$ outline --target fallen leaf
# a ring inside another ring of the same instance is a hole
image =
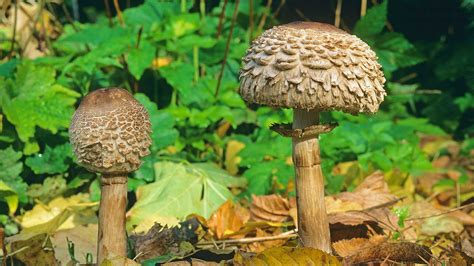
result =
[[[262,241],[258,241],[245,246],[244,249],[245,251],[250,252],[258,253],[262,252],[267,249],[284,245],[288,240],[289,239],[274,239],[276,240]],[[278,228],[271,233],[269,233],[261,229],[257,228],[255,237],[267,237],[280,234],[282,229]]]
[[[317,249],[309,248],[276,247],[268,249],[257,255],[249,258],[244,256],[240,253],[237,253],[234,259],[234,264],[238,266],[239,265],[245,266],[249,265],[341,265],[341,264],[336,257]]]
[[[246,221],[246,216],[238,213],[235,206],[231,201],[227,201],[217,209],[215,213],[211,215],[211,218],[207,221],[207,225],[211,231],[215,235],[217,239],[224,239],[238,231],[239,231]]]
[[[376,235],[369,238],[358,238],[346,239],[335,242],[332,244],[333,248],[336,252],[336,253],[342,257],[347,257],[356,254],[359,250],[378,245],[386,241],[388,239],[384,236],[380,235]]]
[[[363,249],[360,250],[354,254],[345,258],[344,261],[349,264],[354,264],[365,263],[389,260],[397,262],[420,263],[425,263],[430,261],[432,254],[428,247],[408,242],[394,243],[390,242],[386,242]]]
[[[326,196],[325,199],[326,210],[328,214],[333,213],[350,211],[357,210],[362,210],[363,208],[360,203],[354,202],[349,202],[336,198],[332,196]]]
[[[31,238],[24,240],[17,241],[11,244],[10,254],[14,254],[15,258],[27,265],[34,265],[43,266],[56,265],[56,263],[53,246],[51,240],[47,234],[38,234]]]
[[[252,195],[252,203],[250,209],[251,219],[255,221],[259,221],[282,222],[287,221],[290,216],[290,205],[287,199],[285,199],[279,195],[273,194],[274,195],[258,196]]]
[[[75,258],[79,263],[86,264],[86,256],[88,253],[92,254],[93,262],[97,261],[96,260],[97,244],[97,239],[98,225],[96,224],[85,225],[80,225],[73,228],[59,231],[55,233],[51,238],[54,247],[55,255],[56,259],[63,265],[67,265],[71,260],[68,250],[68,240],[74,244],[74,250]]]

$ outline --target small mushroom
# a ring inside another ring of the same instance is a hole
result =
[[[386,94],[383,87],[385,80],[376,56],[369,46],[357,37],[331,25],[313,22],[295,22],[284,25],[273,27],[254,40],[243,59],[243,65],[240,76],[240,93],[243,99],[250,103],[294,109],[293,124],[289,129],[279,124],[271,128],[285,136],[293,137],[293,160],[296,172],[296,187],[298,214],[298,232],[302,245],[319,249],[331,253],[331,245],[328,220],[324,200],[324,183],[321,168],[319,141],[319,134],[328,132],[335,126],[329,125],[319,125],[319,115],[321,111],[339,110],[353,114],[361,112],[375,113]]]
[[[98,266],[105,259],[115,256],[125,258],[127,253],[125,225],[125,213],[127,202],[127,175],[141,167],[141,157],[149,154],[151,126],[146,109],[125,90],[117,88],[97,89],[85,96],[75,113],[69,130],[70,138],[78,163],[90,171],[101,174],[101,197],[99,211],[98,254]]]

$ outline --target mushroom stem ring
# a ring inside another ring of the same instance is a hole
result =
[[[334,128],[338,126],[338,123],[323,124],[319,124],[310,126],[300,129],[293,129],[293,125],[290,123],[285,124],[274,124],[269,128],[272,130],[285,137],[298,138],[307,138],[316,137],[321,134],[331,132]]]

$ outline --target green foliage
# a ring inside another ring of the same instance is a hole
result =
[[[10,188],[14,190],[18,195],[20,202],[26,203],[26,196],[27,184],[21,179],[20,175],[23,169],[23,164],[20,160],[23,153],[15,151],[11,146],[6,149],[0,151],[0,169],[3,169],[0,172],[0,181],[5,184],[5,186]]]
[[[73,111],[73,104],[80,95],[76,92],[60,85],[55,82],[55,74],[54,70],[48,67],[44,67],[36,66],[30,62],[26,62],[18,67],[15,79],[10,79],[0,78],[0,85],[3,89],[0,92],[0,99],[1,107],[9,122],[15,126],[19,139],[25,143],[24,152],[27,155],[32,154],[39,151],[39,146],[35,138],[35,126],[51,131],[54,135],[60,128],[68,128]]]
[[[46,146],[44,153],[38,153],[33,156],[29,157],[25,160],[25,164],[32,169],[35,174],[49,174],[62,173],[67,171],[69,167],[69,163],[67,159],[72,157],[72,151],[70,143],[65,143],[67,144],[58,145],[53,148]]]
[[[354,33],[359,36],[368,36],[375,35],[381,33],[385,25],[387,17],[387,10],[388,0],[384,0],[383,2],[376,6],[368,10],[366,15],[359,20],[356,24],[354,28]]]
[[[149,112],[153,130],[151,154],[143,160],[143,166],[129,177],[129,190],[137,193],[137,202],[132,201],[130,226],[153,221],[156,215],[184,217],[192,212],[207,216],[223,202],[235,195],[248,198],[251,194],[294,193],[289,187],[295,175],[291,159],[291,139],[282,137],[268,129],[271,123],[291,123],[292,111],[253,106],[248,107],[238,94],[240,61],[248,46],[250,40],[277,22],[263,1],[241,1],[218,94],[216,92],[235,3],[231,0],[227,4],[220,37],[216,37],[223,2],[209,5],[205,16],[201,16],[192,2],[166,1],[146,0],[143,4],[123,10],[123,27],[117,18],[112,18],[112,27],[101,9],[97,20],[64,25],[60,37],[50,39],[49,55],[30,60],[18,57],[0,63],[0,192],[8,204],[0,203],[0,211],[12,214],[16,210],[30,208],[33,200],[47,202],[60,195],[88,192],[93,202],[100,199],[100,188],[97,176],[76,165],[71,155],[67,130],[77,99],[92,90],[102,87],[122,87],[134,93],[135,98],[143,104]],[[472,24],[455,29],[456,37],[441,31],[435,40],[425,40],[409,34],[396,19],[395,2],[386,0],[369,8],[366,15],[355,24],[353,32],[373,47],[386,74],[388,95],[378,114],[372,117],[362,115],[355,117],[335,112],[324,114],[323,120],[337,121],[339,125],[332,133],[321,135],[322,168],[326,179],[326,192],[333,194],[355,185],[343,175],[333,174],[333,167],[344,162],[352,162],[364,173],[379,169],[386,173],[397,172],[414,177],[431,169],[430,159],[420,148],[420,135],[436,135],[451,134],[460,139],[469,138],[474,132],[472,117],[474,88]],[[232,140],[241,142],[245,147],[236,154],[237,173],[231,175],[222,168],[226,163],[227,143]],[[473,10],[471,0],[459,2],[461,11],[471,16]],[[461,153],[468,154],[474,145],[472,139],[463,142]],[[0,216],[0,223],[15,231],[12,220],[6,216]],[[250,3],[253,7],[254,32],[250,32]],[[410,12],[411,4],[407,3],[406,12]],[[426,91],[434,91],[441,94],[427,94]],[[268,17],[264,22],[254,19]]]

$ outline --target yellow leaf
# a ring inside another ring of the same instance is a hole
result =
[[[16,210],[17,209],[19,200],[18,195],[15,191],[2,181],[0,181],[0,200],[6,202],[8,206],[9,210],[9,214],[12,215]],[[0,122],[0,126],[1,126],[1,120]],[[0,132],[1,132],[1,128],[0,127]]]
[[[180,220],[175,217],[167,216],[169,217],[162,216],[161,217],[159,213],[154,213],[143,220],[135,227],[131,228],[130,226],[127,227],[127,231],[132,231],[135,233],[144,233],[148,231],[155,223],[157,223],[163,226],[174,227],[172,226],[177,226],[179,225],[179,221]]]
[[[156,69],[157,68],[163,67],[168,65],[172,62],[172,58],[170,57],[157,57],[159,58],[155,58],[152,63],[152,67]]]
[[[90,215],[92,214],[83,212],[85,209],[99,205],[95,202],[90,202],[87,194],[78,194],[67,198],[59,197],[54,199],[48,204],[46,205],[40,202],[34,206],[32,210],[26,212],[20,219],[20,223],[23,228],[27,228],[42,224],[52,220],[65,210],[67,209],[71,210],[71,214],[80,213],[81,215],[85,214]],[[71,228],[75,227],[70,225],[65,227]],[[66,228],[60,228],[63,229],[68,229]]]
[[[241,159],[238,155],[237,157],[238,152],[244,148],[245,144],[241,142],[234,140],[232,140],[227,143],[226,154],[225,165],[228,172],[233,175],[237,174],[238,170],[238,164],[240,163]]]
[[[268,249],[254,257],[248,258],[243,257],[240,253],[237,253],[234,259],[235,265],[243,265],[241,266],[253,265],[257,266],[262,265],[341,265],[341,264],[336,257],[317,249],[309,248],[276,247]]]

